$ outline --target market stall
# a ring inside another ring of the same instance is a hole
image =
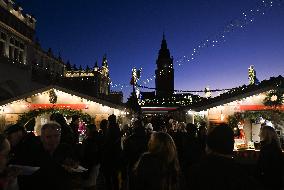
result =
[[[120,105],[118,105],[99,99],[82,94],[66,89],[56,86],[50,86],[45,88],[22,95],[22,96],[13,98],[0,103],[0,129],[3,130],[7,125],[16,123],[17,121],[25,119],[28,120],[33,117],[36,118],[36,126],[41,125],[45,123],[49,120],[49,115],[53,112],[61,112],[67,117],[74,114],[78,114],[83,117],[87,116],[90,118],[90,122],[94,123],[98,125],[102,119],[107,119],[108,115],[114,114],[116,115],[120,123],[123,124],[128,121],[126,116],[128,112],[126,108]]]

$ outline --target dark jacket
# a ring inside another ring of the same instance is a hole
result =
[[[37,166],[35,162],[33,161],[36,156],[36,151],[37,153],[40,148],[41,144],[39,137],[37,137],[32,133],[27,133],[19,143],[14,147],[12,147],[10,153],[12,157],[11,158],[9,162],[11,164],[24,165],[33,166]]]
[[[144,131],[140,133],[135,133],[128,137],[124,142],[123,157],[126,162],[127,165],[132,169],[134,165],[138,160],[143,153],[147,151],[148,140],[146,135]]]
[[[283,160],[282,151],[275,141],[269,144],[262,142],[261,145],[260,153],[257,165],[257,175],[260,181],[264,186],[267,189],[281,189],[282,185],[283,165]]]
[[[110,171],[118,170],[121,165],[121,150],[122,152],[121,143],[121,138],[119,126],[117,124],[113,126],[109,126],[106,136],[105,141],[103,146],[102,157],[102,161],[101,165],[103,170],[107,172],[112,172]]]
[[[124,166],[122,172],[122,176],[126,183],[128,182],[129,188],[129,189],[133,189],[134,182],[133,177],[133,169],[135,164],[139,159],[142,154],[147,151],[148,138],[145,133],[144,128],[142,128],[142,130],[133,134],[127,138],[124,142],[123,150],[122,155],[123,164]]]
[[[162,164],[161,159],[164,159],[150,153],[146,153],[144,154],[143,154],[138,163],[138,165],[134,172],[135,172],[135,190],[179,190],[179,177],[177,173],[173,171],[171,166],[170,165],[165,168]]]
[[[89,169],[90,169],[94,166],[100,163],[101,159],[102,150],[103,142],[101,135],[97,132],[94,132],[93,134],[85,139],[82,144],[82,158],[81,162],[83,166]]]
[[[213,155],[207,155],[200,163],[193,166],[190,170],[190,174],[187,180],[188,182],[188,189],[201,190],[217,189],[220,190],[244,190],[257,189],[257,185],[256,181],[245,172],[240,165],[235,162],[233,158],[229,158],[221,156]]]
[[[34,158],[35,165],[39,165],[40,169],[27,179],[24,189],[26,188],[31,189],[51,189],[55,190],[64,189],[71,189],[72,185],[72,178],[71,173],[67,172],[62,166],[66,158],[70,158],[74,157],[72,149],[70,145],[64,144],[60,144],[55,151],[52,156],[42,148],[38,151],[36,159]]]

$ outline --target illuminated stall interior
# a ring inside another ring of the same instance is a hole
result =
[[[283,77],[279,76],[279,77],[264,81],[258,85],[239,87],[227,92],[223,96],[222,94],[218,97],[208,99],[194,106],[188,107],[184,110],[186,114],[186,122],[197,123],[202,118],[208,127],[215,126],[224,123],[230,124],[232,119],[239,119],[235,126],[230,126],[240,134],[236,142],[240,144],[246,144],[246,147],[250,147],[254,142],[260,142],[259,133],[261,125],[264,121],[268,125],[270,125],[275,128],[280,138],[283,138],[284,126],[284,104],[284,92],[282,87],[284,83]]]
[[[29,93],[25,95],[1,102],[0,103],[0,126],[2,131],[7,125],[16,123],[20,115],[33,110],[40,109],[47,109],[51,108],[58,109],[66,109],[79,110],[83,113],[89,114],[93,118],[94,118],[92,122],[99,126],[100,121],[103,119],[107,119],[109,115],[114,114],[123,121],[120,122],[125,122],[125,119],[128,112],[125,107],[92,97],[85,95],[72,91],[56,86],[51,86],[35,91]],[[45,114],[37,117],[36,120],[36,127],[43,124],[48,121],[49,116]]]

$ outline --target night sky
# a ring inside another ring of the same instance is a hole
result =
[[[263,1],[257,0],[82,0],[78,1],[62,0],[18,0],[25,12],[32,14],[37,20],[36,34],[44,50],[51,47],[55,55],[59,52],[65,61],[69,59],[72,64],[93,66],[96,60],[101,65],[102,57],[106,52],[110,69],[110,74],[113,85],[120,85],[112,90],[121,90],[121,85],[129,85],[132,67],[143,68],[140,83],[145,86],[154,87],[153,77],[156,67],[156,61],[160,47],[163,33],[165,34],[169,50],[174,58],[175,76],[175,90],[201,90],[209,85],[210,89],[223,88],[232,88],[248,83],[248,67],[254,64],[259,81],[283,74],[284,68],[284,3],[280,0]],[[122,89],[126,94],[132,89],[124,86]]]

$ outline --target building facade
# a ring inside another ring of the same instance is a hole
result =
[[[55,55],[50,48],[46,51],[41,47],[39,42],[35,39],[36,19],[30,15],[23,13],[23,9],[11,0],[0,0],[0,83],[0,100],[10,98],[51,84],[65,87],[73,90],[77,90],[83,93],[100,98],[107,98],[111,94],[110,89],[110,85],[109,68],[106,56],[104,56],[101,67],[95,66],[91,69],[85,69],[73,67],[68,67],[68,64],[63,61],[60,55]]]
[[[13,1],[7,0],[0,0],[0,66],[0,98],[2,99],[12,97],[25,92],[37,85],[33,84],[31,80],[31,75],[30,58],[32,54],[33,38],[34,40],[36,19],[28,14],[24,14],[21,7],[15,5]]]
[[[95,96],[100,97],[105,97],[111,94],[110,91],[110,83],[109,68],[106,55],[104,55],[101,66],[99,67],[96,61],[95,66],[92,68],[87,67],[86,69],[82,69],[80,65],[79,69],[75,68],[69,63],[67,63],[65,68],[64,71],[64,80],[66,84],[69,81],[73,83],[89,83],[89,84],[94,86],[95,92]]]

